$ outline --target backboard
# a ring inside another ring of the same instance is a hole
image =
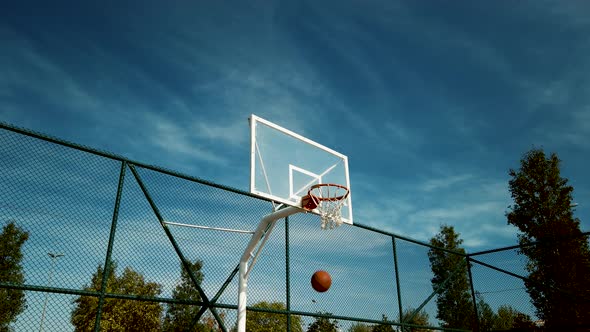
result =
[[[250,189],[251,193],[270,199],[279,204],[301,207],[301,198],[306,195],[311,185],[331,183],[345,186],[350,190],[348,158],[344,155],[289,130],[252,114],[250,118],[251,140],[251,176]],[[352,199],[349,193],[342,209],[342,221],[349,224],[353,224],[352,205]],[[317,209],[310,212],[318,214]]]

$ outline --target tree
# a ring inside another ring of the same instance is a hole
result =
[[[465,254],[465,250],[461,247],[462,241],[452,226],[442,225],[438,234],[430,240],[430,244],[435,247],[457,252],[457,254],[450,253],[439,249],[431,248],[428,253],[431,268],[434,276],[431,280],[432,288],[439,291],[436,298],[437,309],[437,313],[436,317],[443,322],[442,326],[446,328],[452,328],[471,329],[473,322],[473,305],[471,300],[470,287],[465,259],[461,254]]]
[[[513,322],[512,329],[519,331],[526,331],[526,330],[530,331],[536,328],[537,327],[528,315],[519,312],[516,315]]]
[[[191,324],[193,319],[200,310],[200,306],[195,305],[172,303],[168,303],[163,323],[163,331],[185,331]],[[172,294],[172,298],[176,300],[191,301],[201,301],[201,296],[197,288],[191,279],[189,274],[182,263],[180,264],[181,278],[180,282],[175,288]],[[204,277],[201,271],[203,265],[202,261],[198,260],[196,262],[187,262],[197,282],[200,286]],[[194,326],[195,331],[201,331],[203,327],[199,323]]]
[[[519,231],[518,237],[520,246],[520,253],[528,257],[526,268],[529,273],[525,285],[539,317],[545,321],[545,326],[549,328],[561,328],[574,325],[590,325],[590,285],[587,281],[587,277],[590,273],[590,252],[586,238],[582,236],[579,219],[573,217],[572,204],[573,187],[568,185],[568,180],[560,175],[560,161],[555,153],[547,157],[542,149],[533,149],[525,154],[520,162],[520,169],[516,170],[510,169],[509,187],[514,203],[507,215],[508,223],[517,227]]]
[[[383,323],[381,323],[373,327],[372,332],[394,332],[394,331],[393,327],[389,324],[387,324],[388,320],[386,315],[384,314],[383,313],[382,318]]]
[[[498,318],[494,327],[499,330],[507,330],[512,328],[515,318],[518,313],[515,309],[508,305],[503,305],[498,308],[497,315]]]
[[[338,321],[334,320],[330,320],[328,317],[320,316],[321,317],[316,317],[316,320],[308,327],[307,332],[337,332],[339,327]],[[319,312],[319,314],[323,314],[330,315],[332,314]]]
[[[497,314],[497,318],[494,327],[497,330],[506,330],[520,328],[531,328],[536,327],[529,316],[518,311],[508,305],[503,305],[498,308]]]
[[[348,328],[348,332],[372,332],[372,328],[369,325],[357,322],[358,323],[353,323],[349,329]]]
[[[100,331],[159,331],[162,308],[160,304],[156,302],[110,298],[105,298],[102,308]],[[161,285],[151,282],[146,282],[142,275],[127,266],[120,276],[116,275],[116,263],[111,261],[106,286],[106,293],[125,294],[146,297],[155,297],[161,293]],[[71,321],[77,331],[93,331],[98,307],[98,296],[81,296],[73,301],[75,307],[71,314]],[[92,277],[91,283],[82,288],[86,291],[100,292],[102,280],[104,273],[103,267],[99,265]]]
[[[478,321],[479,331],[491,331],[496,328],[498,317],[489,304],[487,304],[481,294],[477,294],[477,299]]]
[[[207,332],[219,332],[223,331],[220,326],[218,322],[213,315],[209,313],[210,314],[204,314],[202,319],[202,323],[200,323],[197,329],[197,330]],[[225,321],[225,314],[224,312],[220,312],[218,317],[222,320],[220,321]]]
[[[407,308],[402,314],[402,319],[401,317],[402,322],[416,325],[429,326],[429,314],[422,310],[414,315],[415,309],[411,308]],[[423,332],[430,331],[430,329],[427,329],[415,327],[404,326],[401,329],[402,332]]]
[[[249,332],[279,332],[286,331],[287,323],[287,315],[274,313],[255,311],[248,311],[246,318],[246,330]],[[280,311],[285,311],[286,307],[283,303],[277,302],[267,303],[269,302],[260,302],[253,305],[253,307]],[[291,331],[296,332],[303,332],[302,323],[302,317],[293,315],[291,317]]]
[[[0,235],[0,282],[12,284],[23,284],[25,280],[22,265],[22,247],[29,237],[29,233],[16,225],[14,221],[5,224]],[[26,301],[24,291],[15,289],[0,288],[0,331],[8,331],[10,323],[16,321],[18,315],[26,309]]]

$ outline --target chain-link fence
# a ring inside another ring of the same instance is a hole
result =
[[[33,331],[147,331],[151,330],[232,331],[237,326],[238,262],[260,218],[269,213],[270,202],[245,192],[53,138],[1,123],[0,136],[0,218],[3,226],[15,225],[17,232],[29,234],[22,246],[22,278],[8,270],[0,273],[0,304],[4,310],[10,306],[16,320],[0,315],[0,330]],[[258,331],[257,326],[274,325],[278,331],[412,331],[445,330],[437,317],[436,299],[453,281],[454,276],[465,275],[469,284],[468,302],[475,318],[467,326],[446,326],[446,330],[500,329],[498,323],[487,324],[491,316],[498,322],[500,313],[520,314],[541,326],[524,284],[526,259],[514,247],[473,254],[449,252],[418,241],[361,225],[343,226],[333,231],[320,231],[316,215],[297,214],[278,222],[248,280],[248,330]],[[429,254],[443,253],[459,262],[439,288],[433,289]],[[310,287],[309,277],[319,269],[331,272],[334,284],[328,293],[317,293]],[[2,244],[3,256],[11,249],[7,242]],[[221,231],[217,228],[240,230],[244,232]]]

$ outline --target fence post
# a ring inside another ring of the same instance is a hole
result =
[[[474,308],[475,322],[475,331],[478,332],[479,330],[479,317],[478,312],[476,295],[474,289],[473,279],[472,275],[471,262],[469,255],[465,257],[467,264],[469,280],[471,291],[472,299]]]
[[[403,329],[403,320],[402,322],[403,309],[400,290],[400,286],[399,273],[397,255],[396,239],[395,236],[391,236],[392,240],[393,253],[394,261],[394,266],[396,282],[397,296],[398,301],[399,319],[398,319],[401,324]]]
[[[289,249],[289,218],[288,215],[285,219],[285,237],[286,271],[286,300],[287,320],[287,332],[291,332],[291,318],[290,295],[290,265],[289,256],[290,258]]]
[[[114,243],[119,211],[120,203],[123,190],[125,176],[127,164],[127,162],[123,160],[121,167],[114,208],[109,239],[108,242],[107,250],[103,272],[103,276],[101,284],[100,295],[97,307],[97,312],[95,322],[94,331],[97,332],[100,330],[100,323],[103,305],[105,296],[108,277],[111,268],[110,264],[113,245]]]

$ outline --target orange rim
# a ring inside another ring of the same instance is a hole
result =
[[[346,199],[350,192],[348,188],[342,185],[336,184],[318,184],[311,186],[308,192],[308,195],[312,197],[312,199],[313,199],[319,202],[320,201],[340,201],[344,199]],[[313,194],[313,190],[317,189],[322,187],[334,187],[345,190],[346,192],[342,195],[337,196],[333,197],[321,197]]]

